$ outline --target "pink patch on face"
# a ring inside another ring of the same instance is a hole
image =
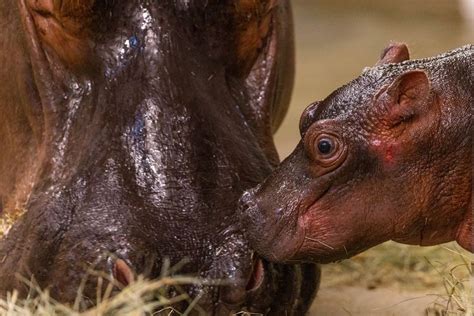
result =
[[[371,143],[372,147],[377,154],[381,157],[383,161],[385,166],[390,166],[394,164],[395,158],[396,145],[392,143],[393,144],[388,144],[383,142],[379,139],[375,139],[371,141]]]
[[[385,162],[390,164],[393,163],[394,158],[393,147],[391,144],[385,151],[385,156],[384,158]]]

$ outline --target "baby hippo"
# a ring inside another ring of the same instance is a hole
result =
[[[324,100],[310,105],[302,115],[300,123],[301,140],[292,154],[259,186],[245,193],[241,200],[241,219],[254,248],[269,260],[283,262],[308,261],[325,263],[350,257],[380,243],[391,240],[403,243],[427,246],[456,240],[463,248],[473,252],[472,206],[473,150],[474,62],[474,45],[469,45],[433,58],[409,61],[408,47],[394,43],[385,49],[376,67],[365,69],[361,76],[335,91]]]

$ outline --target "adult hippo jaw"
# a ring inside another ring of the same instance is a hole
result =
[[[419,245],[432,245],[456,240],[466,250],[474,251],[472,224],[472,147],[473,121],[470,115],[474,101],[474,47],[469,45],[434,58],[410,61],[407,47],[402,44],[393,44],[386,49],[376,67],[367,69],[360,77],[338,89],[324,100],[310,105],[302,115],[300,124],[301,140],[292,154],[259,185],[245,194],[241,200],[241,218],[252,246],[264,257],[279,262],[307,261],[324,263],[347,258],[387,240]]]
[[[133,281],[137,273],[152,278],[159,277],[164,263],[177,264],[186,258],[188,263],[178,272],[220,282],[223,286],[191,285],[185,288],[190,297],[200,297],[198,304],[206,314],[224,315],[243,309],[261,313],[300,315],[308,308],[317,283],[318,271],[314,266],[288,266],[269,263],[258,258],[241,231],[235,211],[241,193],[264,179],[278,161],[272,137],[288,106],[293,70],[293,51],[289,1],[220,1],[211,3],[199,1],[53,1],[5,0],[0,5],[0,20],[6,22],[0,33],[0,57],[0,199],[6,211],[27,209],[0,244],[0,296],[16,289],[24,296],[29,290],[15,274],[34,279],[56,299],[65,303],[73,302],[89,268],[105,272],[124,285]],[[93,304],[97,289],[97,281],[90,277],[84,287],[84,307]]]

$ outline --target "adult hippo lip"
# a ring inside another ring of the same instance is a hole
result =
[[[293,78],[293,55],[290,1],[101,1],[5,0],[0,3],[0,179],[0,200],[5,212],[20,209],[27,210],[0,243],[0,294],[17,289],[24,296],[29,289],[16,277],[34,278],[41,288],[48,288],[55,299],[66,303],[74,301],[80,284],[90,267],[108,273],[124,284],[131,282],[137,272],[152,278],[159,276],[165,258],[174,264],[186,257],[187,263],[180,272],[226,282],[224,286],[191,286],[186,288],[191,296],[202,296],[198,304],[209,314],[225,314],[242,309],[274,315],[303,315],[309,306],[317,285],[319,270],[313,265],[288,266],[271,264],[256,257],[240,229],[235,214],[237,202],[243,191],[262,181],[278,160],[271,137],[286,112]],[[90,277],[82,294],[93,303],[96,292],[96,283]]]
[[[409,51],[405,44],[393,43],[386,48],[376,66],[365,70],[362,75],[330,94],[325,100],[311,104],[302,114],[300,124],[301,140],[291,155],[259,185],[243,194],[241,202],[241,218],[252,245],[258,253],[273,261],[282,262],[329,262],[347,258],[378,244],[390,240],[423,246],[455,241],[469,251],[474,252],[474,239],[472,221],[473,120],[472,113],[474,102],[474,45],[468,45],[435,57],[418,60],[409,60]]]

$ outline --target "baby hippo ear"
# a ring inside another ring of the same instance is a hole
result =
[[[117,259],[114,265],[113,270],[113,275],[114,279],[124,286],[127,286],[135,281],[135,274],[128,264],[123,260],[121,259]]]
[[[425,72],[421,70],[415,70],[406,72],[397,78],[387,87],[382,89],[376,96],[376,102],[386,109],[385,121],[389,127],[394,127],[417,117],[425,113],[429,108],[429,102],[431,91],[430,82]]]
[[[398,43],[394,42],[389,44],[382,52],[379,60],[376,65],[377,66],[385,64],[394,63],[399,63],[410,59],[410,56],[408,47],[403,43]]]

